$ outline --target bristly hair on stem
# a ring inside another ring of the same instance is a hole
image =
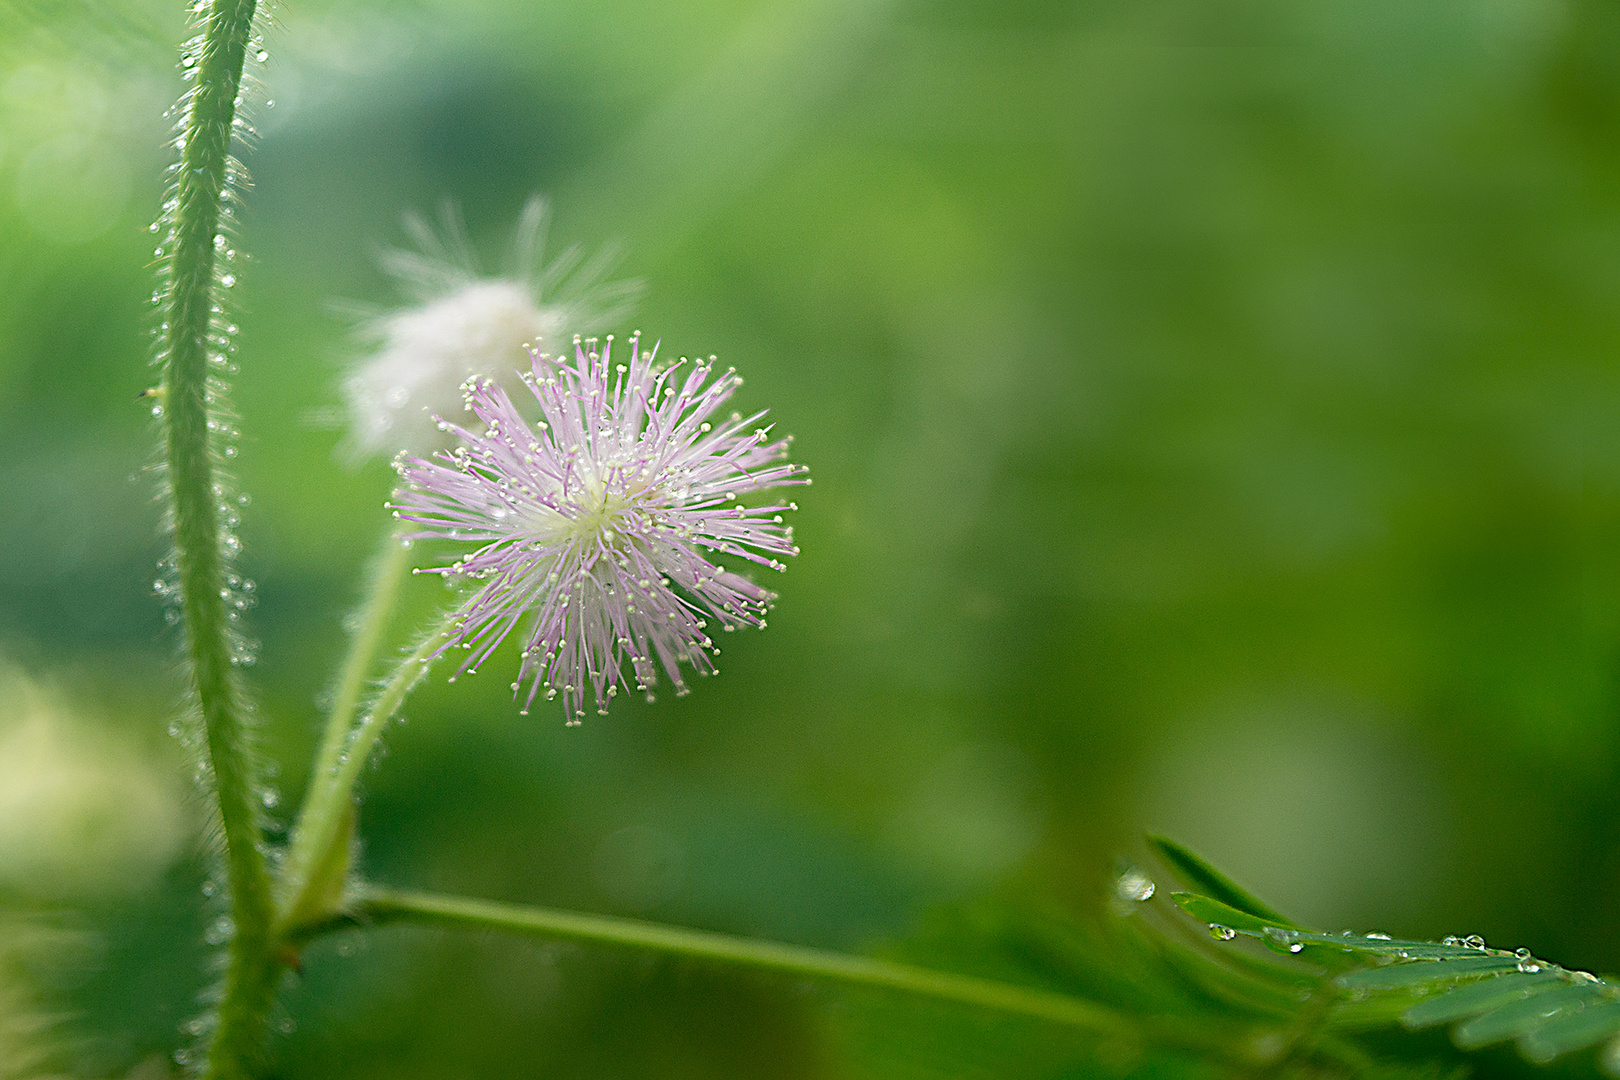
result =
[[[162,371],[154,412],[163,418],[168,518],[174,546],[157,589],[178,606],[193,714],[201,720],[197,774],[209,797],[230,906],[210,927],[209,940],[230,945],[217,1011],[190,1026],[209,1041],[204,1056],[182,1049],[177,1058],[212,1077],[250,1076],[262,1051],[280,966],[273,950],[271,885],[263,847],[263,793],[252,744],[252,708],[234,668],[252,660],[252,648],[235,624],[250,601],[251,586],[231,571],[237,511],[222,467],[235,453],[224,376],[230,371],[234,326],[227,320],[223,298],[236,283],[235,250],[223,225],[247,176],[231,154],[232,139],[249,134],[242,117],[243,70],[249,51],[264,60],[256,0],[200,0],[193,8],[200,32],[182,48],[182,76],[193,84],[179,100],[176,138],[179,160],[158,222],[161,286],[154,296],[161,313],[156,360]]]

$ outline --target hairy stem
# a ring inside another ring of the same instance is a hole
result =
[[[369,569],[367,587],[349,649],[340,672],[322,741],[311,773],[310,792],[314,790],[336,771],[351,734],[351,727],[410,561],[410,548],[397,532],[389,532]]]
[[[206,1066],[209,1075],[232,1078],[246,1075],[262,1045],[279,967],[271,954],[272,897],[261,844],[257,787],[247,729],[247,705],[232,672],[232,640],[226,603],[228,593],[221,530],[221,487],[215,468],[216,439],[222,427],[209,374],[209,344],[218,307],[214,264],[222,201],[227,195],[230,143],[244,59],[257,0],[214,0],[208,11],[199,50],[187,59],[196,71],[196,85],[187,100],[181,156],[172,202],[172,232],[161,336],[168,481],[171,490],[176,564],[191,676],[204,725],[209,768],[223,834],[234,931],[224,993]]]
[[[1118,1033],[1133,1028],[1129,1021],[1103,1006],[1061,994],[974,977],[864,957],[620,918],[408,891],[367,883],[361,887],[352,920],[378,922],[409,920],[492,929],[542,937],[563,938],[665,952],[857,986],[893,990],[1045,1020],[1098,1033]]]
[[[330,764],[319,767],[304,802],[283,868],[279,925],[283,932],[295,932],[303,924],[330,914],[318,901],[320,868],[333,865],[333,845],[347,844],[346,827],[352,808],[353,791],[365,763],[387,725],[411,691],[430,669],[432,657],[445,643],[459,614],[453,608],[438,627],[424,638],[420,645],[399,663],[365,716],[350,730],[345,730]]]

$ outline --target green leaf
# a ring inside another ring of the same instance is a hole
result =
[[[1077,1043],[1071,1048],[1074,1076],[1114,1056],[1143,1060],[1184,1080],[1244,1080],[1257,1072],[1280,1076],[1330,1075],[1345,1080],[1431,1080],[1458,1076],[1467,1051],[1513,1039],[1526,1060],[1540,1064],[1620,1036],[1620,988],[1519,952],[1487,948],[1479,938],[1416,941],[1375,934],[1330,934],[1304,929],[1257,904],[1182,848],[1157,840],[1156,845],[1182,872],[1224,895],[1144,889],[1138,877],[1122,878],[1104,924],[1071,924],[1061,912],[1034,922],[1010,909],[954,926],[938,940],[954,951],[971,945],[981,953],[976,959],[923,958],[947,970],[974,970],[1051,989],[1103,1005],[1121,1020],[1118,1044],[1090,1063]],[[1450,1025],[1454,1050],[1430,1040],[1389,1039],[1392,1030],[1429,1028]],[[1020,1056],[1008,1043],[1005,1060],[975,1059],[984,1075],[1034,1075],[1015,1068]],[[1239,936],[1255,939],[1282,957],[1226,945]],[[942,1061],[936,1076],[961,1075],[965,1070]],[[891,1030],[875,1042],[893,1052],[897,1045]],[[907,1044],[901,1055],[913,1063],[921,1048]],[[1230,903],[1235,897],[1259,912]],[[1187,917],[1201,925],[1190,933]]]
[[[1456,988],[1415,1004],[1402,1015],[1401,1020],[1405,1026],[1415,1029],[1453,1022],[1490,1011],[1551,987],[1547,984],[1562,982],[1559,974],[1551,970],[1532,973],[1510,974]]]
[[[1594,983],[1560,985],[1500,1007],[1459,1026],[1453,1033],[1454,1042],[1463,1049],[1476,1049],[1499,1041],[1527,1036],[1554,1016],[1569,1010],[1579,1009],[1604,995]]]
[[[1276,928],[1295,930],[1303,929],[1290,922],[1268,916],[1262,917],[1234,907],[1222,901],[1195,893],[1178,891],[1171,894],[1171,899],[1184,911],[1193,917],[1207,923],[1256,936],[1264,935],[1266,930]]]
[[[1459,944],[1451,944],[1395,939],[1376,934],[1359,936],[1348,933],[1333,935],[1301,930],[1293,933],[1291,939],[1306,944],[1338,949],[1343,952],[1380,956],[1390,956],[1402,959],[1449,959],[1481,956],[1481,949]]]
[[[1339,988],[1347,990],[1377,990],[1418,987],[1424,984],[1478,977],[1484,975],[1518,971],[1518,961],[1512,956],[1477,955],[1452,959],[1421,959],[1372,968],[1363,968],[1340,976],[1334,981]]]
[[[1187,915],[1210,926],[1217,942],[1241,935],[1259,939],[1270,948],[1314,963],[1248,970],[1249,979],[1281,988],[1283,972],[1315,982],[1301,990],[1294,1023],[1315,1027],[1315,1038],[1346,1038],[1353,1032],[1374,1032],[1398,1022],[1409,1030],[1454,1023],[1453,1042],[1463,1052],[1513,1039],[1526,1059],[1539,1065],[1612,1038],[1620,1046],[1620,989],[1584,972],[1568,970],[1531,957],[1528,951],[1486,950],[1481,940],[1448,938],[1440,943],[1394,939],[1384,934],[1326,934],[1294,926],[1261,904],[1264,915],[1234,904],[1252,899],[1189,853],[1165,840],[1153,842],[1181,870],[1223,894],[1226,900],[1193,892],[1173,892],[1169,897]],[[1394,1061],[1370,1059],[1351,1068],[1354,1073],[1394,1066]],[[1342,1044],[1362,1051],[1353,1041]],[[1429,995],[1414,1003],[1414,995]]]
[[[1149,836],[1146,841],[1186,882],[1209,897],[1229,907],[1252,916],[1271,926],[1296,927],[1295,923],[1241,887],[1187,848],[1174,841],[1158,836]]]
[[[1583,1049],[1620,1033],[1620,1001],[1608,1000],[1588,1005],[1576,1011],[1563,1012],[1521,1036],[1518,1046],[1525,1057],[1536,1063],[1547,1063],[1564,1054]]]

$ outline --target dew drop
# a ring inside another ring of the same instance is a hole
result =
[[[1302,952],[1303,946],[1297,939],[1298,935],[1293,931],[1278,927],[1266,927],[1263,932],[1268,947],[1277,948],[1281,947],[1292,953]]]
[[[1116,892],[1123,899],[1141,902],[1149,900],[1155,893],[1155,883],[1139,870],[1132,868],[1121,874],[1116,882]]]
[[[1220,924],[1212,923],[1209,927],[1209,932],[1212,939],[1220,941],[1230,941],[1236,937],[1236,931],[1226,926]]]

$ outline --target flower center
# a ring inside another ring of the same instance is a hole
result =
[[[627,522],[627,514],[646,485],[636,485],[627,490],[615,490],[594,479],[588,479],[572,492],[568,509],[573,512],[560,512],[541,507],[532,512],[530,526],[536,540],[549,544],[577,543],[590,550],[598,540],[605,547],[626,547],[623,530]]]
[[[606,546],[612,546],[621,531],[624,516],[623,511],[630,505],[630,499],[619,493],[608,491],[595,492],[588,487],[584,497],[575,502],[580,512],[567,524],[566,535],[570,538],[585,540],[598,536]]]

